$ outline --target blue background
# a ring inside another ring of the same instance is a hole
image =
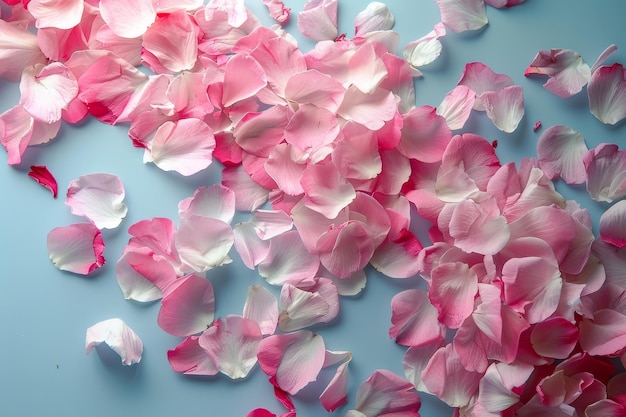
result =
[[[22,165],[13,168],[0,161],[0,352],[0,416],[149,416],[198,415],[242,416],[255,407],[265,407],[277,413],[285,411],[275,399],[265,374],[257,367],[245,381],[232,381],[222,375],[208,378],[188,377],[172,372],[165,354],[181,340],[165,333],[156,324],[159,303],[144,305],[124,300],[115,277],[115,264],[128,239],[127,228],[137,221],[158,216],[177,218],[177,203],[201,185],[219,182],[220,167],[215,162],[208,170],[187,178],[142,163],[142,151],[131,146],[126,125],[110,126],[89,119],[78,125],[63,124],[58,137],[48,144],[27,149]],[[551,125],[564,124],[583,133],[590,148],[603,141],[624,145],[624,124],[614,127],[603,125],[589,113],[586,92],[564,100],[543,89],[544,78],[525,78],[522,73],[540,49],[565,48],[577,50],[589,64],[612,42],[621,48],[606,63],[626,62],[625,3],[621,0],[586,1],[578,0],[528,0],[523,5],[509,9],[488,8],[489,26],[475,33],[455,34],[448,30],[440,60],[423,69],[424,77],[416,80],[417,104],[438,105],[446,93],[456,85],[466,62],[481,61],[498,73],[506,73],[524,89],[526,114],[518,129],[510,135],[496,130],[484,114],[474,113],[464,129],[500,142],[496,151],[504,163],[536,155],[535,146],[540,133]],[[65,191],[70,180],[92,172],[109,172],[122,177],[127,193],[128,214],[119,229],[104,231],[107,264],[92,276],[84,277],[58,271],[47,258],[46,235],[51,228],[81,221],[64,204]],[[368,286],[359,296],[342,299],[340,316],[330,324],[313,328],[325,339],[327,349],[352,351],[354,358],[350,366],[350,402],[333,414],[340,415],[354,406],[356,389],[375,369],[384,368],[402,375],[402,349],[386,336],[390,323],[390,299],[400,290],[422,285],[418,279],[392,280],[368,270]],[[84,348],[85,330],[96,322],[120,316],[141,336],[145,349],[141,364],[123,367],[117,357],[105,348],[86,356]],[[209,273],[215,288],[218,315],[241,314],[248,286],[264,282],[257,274],[237,262]],[[386,2],[396,18],[395,30],[401,34],[401,46],[428,33],[440,17],[435,2],[394,0]],[[294,397],[299,417],[325,416],[317,397],[334,372],[334,367]],[[609,206],[591,201],[582,186],[572,187],[557,182],[558,190],[592,212],[595,231],[600,214]],[[32,164],[46,165],[58,180],[60,194],[57,200],[26,175]],[[339,7],[339,31],[352,37],[354,16],[368,4],[364,1],[342,0]],[[19,99],[18,85],[0,81],[0,112],[12,107]],[[450,416],[451,410],[433,397],[422,395],[422,416]],[[263,22],[271,22],[260,0],[246,2]],[[305,1],[288,1],[292,8],[292,24],[287,28],[296,35],[295,18]],[[531,131],[537,119],[544,123],[541,131]],[[302,49],[313,45],[300,37]]]

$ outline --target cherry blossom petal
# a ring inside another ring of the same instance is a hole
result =
[[[283,334],[275,334],[264,339],[260,342],[257,353],[258,362],[264,373],[274,378],[278,387],[290,394],[295,394],[311,382],[316,379],[324,363],[325,355],[325,345],[321,336],[307,330],[299,330],[294,332]]]
[[[600,216],[600,224],[599,229],[602,240],[619,248],[626,246],[626,200],[621,200],[612,206]]]
[[[101,15],[106,24],[111,28],[116,35],[125,38],[134,38],[142,36],[150,26],[154,23],[157,15],[152,0],[130,0],[122,2],[115,0],[102,0],[99,4]]]
[[[279,316],[278,303],[275,296],[267,289],[259,285],[253,285],[248,288],[248,295],[243,310],[243,317],[257,322],[261,332],[264,335],[274,334],[278,321]]]
[[[445,150],[452,137],[451,131],[444,118],[436,113],[436,108],[428,106],[422,106],[412,110],[403,117],[402,135],[398,150],[405,156],[427,163],[440,161]]]
[[[614,125],[626,118],[626,71],[621,64],[617,63],[611,66],[602,66],[595,71],[592,75],[587,89],[589,98],[589,105],[591,113],[603,123],[607,124]]]
[[[299,12],[297,24],[299,30],[306,37],[315,41],[334,40],[338,36],[337,21],[337,12],[338,0],[309,0],[305,3],[303,11]]]
[[[19,82],[23,69],[39,64],[46,64],[46,58],[41,51],[37,41],[37,36],[18,24],[10,23],[4,20],[0,19],[0,77],[13,82]]]
[[[179,202],[178,207],[178,213],[181,218],[187,218],[194,215],[220,220],[225,223],[230,224],[235,214],[235,193],[228,188],[218,184],[210,186],[201,186],[194,191],[194,195]]]
[[[28,10],[36,20],[36,24],[37,28],[53,27],[61,29],[69,29],[79,24],[82,17],[84,6],[83,0],[64,0],[52,2],[45,0],[32,0],[28,2]]]
[[[103,266],[105,262],[103,255],[105,245],[100,230],[95,226],[90,223],[79,223],[71,225],[53,228],[47,235],[47,246],[49,256],[55,266],[60,269],[78,274],[86,275]]]
[[[267,79],[264,70],[256,60],[248,55],[237,54],[230,58],[225,67],[224,82],[224,90],[222,99],[224,107],[229,107],[241,100],[252,97],[260,90],[267,85]]]
[[[408,346],[422,346],[430,344],[438,340],[443,340],[445,328],[438,321],[438,310],[429,302],[427,293],[421,290],[415,289],[409,289],[401,292],[394,296],[391,301],[392,314],[391,319],[392,326],[389,330],[389,334],[390,338],[394,338],[397,344]]]
[[[440,55],[443,47],[439,38],[445,36],[446,32],[443,23],[437,23],[432,31],[426,35],[416,40],[409,42],[403,49],[402,53],[405,60],[414,68],[418,68],[422,66],[427,65],[435,61]]]
[[[560,97],[566,98],[576,94],[589,82],[591,75],[591,69],[585,62],[580,54],[572,50],[556,48],[548,51],[544,50],[539,51],[531,63],[526,69],[524,73],[525,77],[532,74],[548,75],[548,80],[543,86],[548,90]]]
[[[164,295],[157,319],[158,326],[168,333],[177,336],[187,336],[202,332],[213,322],[215,310],[215,301],[213,287],[210,281],[195,274],[189,274],[174,283],[172,288]]]
[[[175,171],[185,176],[192,175],[208,167],[212,162],[212,153],[215,147],[215,140],[212,130],[206,123],[199,119],[183,119],[176,122],[169,121],[160,126],[155,133],[144,154],[144,162],[152,162],[165,171]]]
[[[270,15],[277,23],[281,24],[285,24],[289,21],[291,9],[284,4],[281,0],[263,0],[263,4],[267,7]]]
[[[470,115],[472,109],[473,109],[476,98],[476,94],[468,87],[461,85],[459,85],[447,94],[437,110],[437,114],[443,117],[451,130],[457,130],[463,128]]]
[[[395,114],[396,110],[395,100],[392,92],[379,87],[369,94],[364,93],[355,86],[350,86],[346,92],[342,103],[337,112],[337,114],[347,120],[351,120],[361,124],[372,130],[378,130],[382,128],[386,122],[392,120]]]
[[[538,160],[541,168],[550,179],[554,179],[560,176],[567,184],[580,184],[585,182],[586,178],[585,167],[583,161],[583,157],[588,151],[582,134],[568,127],[561,125],[556,125],[545,130],[538,139],[537,148]]]
[[[323,162],[316,165],[308,165],[302,174],[301,182],[305,195],[305,206],[320,213],[329,219],[335,219],[338,215],[340,211],[356,198],[356,193],[353,187],[344,180],[336,166],[331,162]]]
[[[382,369],[377,369],[358,387],[355,409],[349,410],[346,414],[347,417],[372,417],[386,415],[411,416],[415,417],[419,416],[418,411],[421,405],[420,397],[414,390],[413,385],[407,380],[396,375],[390,371]]]
[[[70,207],[71,213],[80,216],[84,216],[91,222],[100,229],[111,229],[116,228],[127,214],[128,208],[123,202],[125,195],[124,185],[119,177],[113,174],[105,173],[96,173],[80,176],[78,179],[71,181],[68,187],[65,204]]]
[[[209,356],[205,350],[199,345],[199,336],[190,336],[186,338],[173,349],[167,352],[168,361],[175,372],[192,375],[216,375],[219,371],[217,366]]]
[[[48,189],[52,194],[55,199],[58,193],[58,185],[56,180],[54,176],[50,172],[46,166],[31,166],[27,176],[34,179],[37,183]]]
[[[221,220],[196,215],[192,215],[188,217],[181,219],[175,236],[176,246],[181,260],[190,268],[194,271],[201,273],[218,266],[232,262],[228,254],[234,242],[233,232],[230,226]]]
[[[280,285],[287,281],[297,281],[308,278],[314,277],[319,267],[319,257],[310,253],[304,246],[297,231],[290,231],[274,237],[270,241],[271,243],[270,252],[265,260],[259,264],[258,270],[260,275],[265,278],[268,283],[272,285]]]
[[[435,0],[439,8],[442,22],[448,27],[455,32],[462,32],[470,30],[477,30],[485,26],[488,22],[485,9],[485,5],[483,0]]]
[[[234,315],[228,315],[225,320],[219,319],[209,328],[203,332],[199,339],[199,344],[217,366],[220,372],[233,379],[245,378],[257,362],[257,349],[263,337],[256,321]]]
[[[86,353],[88,354],[97,346],[104,343],[120,356],[123,365],[131,365],[140,362],[143,351],[143,344],[141,340],[133,330],[122,320],[118,318],[114,318],[98,322],[86,330]]]
[[[568,358],[578,341],[578,329],[576,325],[565,319],[560,317],[554,317],[536,324],[533,328],[531,334],[531,342],[536,352],[540,355],[551,358],[562,359]]]
[[[592,199],[609,203],[626,196],[626,150],[619,150],[617,145],[613,144],[601,143],[595,148],[591,150],[585,155],[583,160],[587,175],[586,187]]]
[[[511,133],[516,130],[519,123],[524,115],[524,104],[523,91],[520,86],[510,86],[502,89],[496,92],[490,91],[483,94],[487,115],[497,128],[507,133]]]

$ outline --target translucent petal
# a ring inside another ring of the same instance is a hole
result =
[[[135,332],[122,320],[118,318],[114,318],[99,322],[88,328],[86,332],[86,353],[88,354],[99,344],[104,343],[116,352],[121,358],[123,365],[131,365],[140,362],[143,350],[143,346],[142,342]]]

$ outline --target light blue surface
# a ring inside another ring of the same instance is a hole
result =
[[[111,127],[90,119],[76,126],[64,124],[57,138],[47,145],[27,149],[22,165],[13,168],[0,161],[0,267],[0,416],[12,417],[59,416],[121,417],[130,416],[243,416],[251,409],[264,406],[277,413],[283,411],[259,367],[246,380],[234,382],[225,377],[195,378],[173,373],[165,354],[181,340],[165,333],[155,323],[159,303],[144,305],[123,300],[113,269],[128,239],[127,228],[137,221],[158,216],[176,218],[178,201],[191,195],[196,187],[219,181],[219,164],[188,179],[142,163],[142,151],[131,146],[126,126]],[[583,133],[590,148],[601,142],[614,142],[624,147],[625,126],[604,126],[589,113],[586,92],[569,99],[558,98],[541,87],[545,79],[523,77],[523,72],[538,50],[561,47],[577,50],[590,65],[611,42],[621,48],[607,61],[626,63],[625,3],[620,0],[587,1],[577,0],[528,0],[524,5],[509,9],[488,8],[489,26],[475,34],[447,34],[441,59],[423,70],[424,78],[416,80],[417,104],[438,105],[446,93],[456,85],[466,62],[482,61],[498,73],[505,73],[524,88],[526,116],[513,134],[500,133],[483,114],[473,114],[466,130],[500,141],[496,152],[504,162],[536,155],[535,145],[541,131],[556,124],[564,124]],[[80,221],[63,203],[66,187],[71,180],[92,172],[109,172],[122,177],[127,193],[128,216],[117,230],[104,231],[107,264],[93,276],[84,277],[58,271],[47,258],[46,235],[51,228]],[[420,285],[418,279],[393,280],[369,271],[368,287],[359,297],[342,299],[340,318],[314,330],[323,336],[328,349],[353,351],[349,402],[333,415],[341,415],[354,406],[356,388],[376,369],[385,368],[402,375],[402,349],[386,337],[390,322],[389,300],[398,291]],[[103,348],[87,356],[84,349],[85,330],[95,322],[120,316],[140,335],[146,348],[140,365],[123,367],[118,358]],[[248,285],[264,283],[258,275],[236,262],[210,273],[215,288],[218,316],[241,313]],[[396,0],[387,2],[396,19],[395,29],[401,34],[401,46],[428,33],[439,18],[437,7],[431,0]],[[335,369],[294,397],[299,417],[310,417],[327,415],[316,399]],[[46,165],[58,180],[60,194],[57,200],[26,175],[29,165]],[[596,229],[599,215],[608,207],[591,201],[582,187],[558,185],[560,191],[592,212]],[[367,5],[367,1],[340,1],[340,31],[352,37],[354,15]],[[423,394],[422,416],[450,416],[450,409],[432,397]],[[0,111],[9,108],[18,101],[17,85],[1,82],[0,87]],[[266,23],[270,23],[260,0],[247,2]],[[290,1],[293,22],[289,29],[295,31],[295,17],[304,1]],[[537,119],[543,123],[542,130],[531,131]]]

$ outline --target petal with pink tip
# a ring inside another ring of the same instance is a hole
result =
[[[455,32],[462,32],[472,30],[477,30],[485,26],[488,22],[485,9],[485,5],[483,0],[435,0],[439,8],[442,21],[445,25]]]
[[[259,285],[253,285],[248,288],[248,295],[245,302],[243,310],[243,317],[257,322],[261,332],[264,335],[274,334],[279,319],[278,303],[275,296],[267,289]]]
[[[436,308],[429,302],[427,293],[421,290],[415,289],[409,289],[399,293],[392,298],[391,305],[392,312],[391,321],[392,325],[389,331],[390,338],[394,338],[397,344],[408,346],[421,346],[431,344],[438,340],[443,340],[445,329],[438,321],[438,313]]]
[[[524,114],[524,100],[522,87],[518,86],[510,86],[502,89],[496,92],[491,91],[484,93],[483,98],[485,102],[486,111],[489,118],[499,130],[509,133],[515,131]]]
[[[599,229],[602,240],[619,248],[626,246],[626,200],[621,200],[612,206],[603,213],[600,218],[600,224]]]
[[[621,64],[617,63],[611,66],[602,66],[595,71],[592,75],[587,89],[589,98],[589,105],[591,113],[599,120],[605,124],[615,125],[626,117],[626,70]]]
[[[560,125],[556,125],[545,130],[538,139],[537,146],[538,161],[541,168],[551,180],[560,177],[568,184],[579,184],[584,183],[586,179],[585,166],[582,159],[588,150],[582,134],[566,126]]]
[[[428,390],[422,382],[422,373],[428,364],[431,358],[444,344],[443,339],[428,345],[416,347],[409,347],[406,351],[403,358],[403,368],[406,378],[415,386],[416,390],[423,392],[428,392]]]
[[[114,318],[99,322],[88,328],[86,332],[86,353],[88,354],[97,346],[103,342],[107,345],[121,357],[122,365],[131,365],[140,362],[143,350],[143,346],[142,342],[135,332],[122,320],[118,318]]]
[[[123,293],[125,299],[131,299],[140,302],[149,302],[161,299],[163,295],[162,291],[177,279],[176,272],[170,263],[165,259],[157,257],[149,253],[149,250],[130,250],[125,252],[116,264],[116,274],[119,286]]]
[[[303,173],[300,181],[305,194],[305,206],[320,213],[329,219],[335,219],[338,215],[340,211],[356,198],[356,193],[353,187],[343,179],[340,173],[334,164],[330,161],[326,161],[315,165],[307,165]]]
[[[566,98],[576,94],[589,82],[591,75],[591,69],[585,62],[580,54],[573,50],[556,48],[548,51],[544,50],[539,51],[531,63],[526,69],[524,73],[525,76],[534,74],[547,75],[549,80],[543,86],[549,91],[560,97]]]
[[[284,130],[291,116],[289,109],[284,106],[274,106],[262,112],[246,113],[235,126],[234,131],[234,135],[236,143],[247,152],[259,156],[268,156],[271,150],[284,140]]]
[[[339,108],[337,114],[347,120],[351,120],[361,124],[372,130],[378,130],[382,128],[386,122],[392,120],[396,112],[395,98],[392,92],[379,87],[369,94],[364,93],[354,85],[349,87]]]
[[[287,281],[297,281],[308,278],[314,277],[319,267],[319,257],[310,253],[304,246],[297,231],[293,230],[282,234],[275,237],[270,240],[270,252],[265,260],[259,264],[259,273],[270,285],[280,285]]]
[[[236,54],[228,60],[224,69],[224,87],[222,99],[222,103],[224,107],[229,107],[239,101],[252,97],[263,88],[267,85],[267,78],[263,69],[257,61],[249,55]]]
[[[334,40],[338,36],[337,21],[337,12],[338,0],[309,0],[305,3],[303,11],[298,14],[297,26],[301,33],[308,38],[315,41]]]
[[[332,412],[339,407],[347,402],[348,376],[349,376],[348,367],[351,358],[339,365],[333,377],[320,396],[320,401],[323,406],[328,412]]]
[[[325,355],[325,345],[322,337],[307,330],[299,330],[291,333],[271,335],[260,342],[257,353],[258,362],[264,373],[274,378],[278,387],[290,394],[295,394],[311,382],[316,379],[324,363]]]
[[[51,192],[54,198],[56,198],[58,193],[58,186],[57,182],[55,178],[50,172],[46,166],[31,166],[29,171],[28,176],[33,179]]]
[[[579,326],[580,334],[580,346],[584,352],[594,355],[614,355],[622,351],[626,343],[626,331],[624,330],[626,325],[626,316],[615,310],[609,308],[605,308],[594,312],[593,319],[583,319]]]
[[[533,327],[530,338],[534,349],[538,354],[549,358],[562,359],[568,358],[578,341],[578,337],[579,331],[575,324],[561,317],[552,317],[542,322],[538,323]]]
[[[62,0],[53,2],[45,0],[30,0],[28,4],[27,8],[36,20],[36,24],[37,28],[53,27],[61,29],[69,29],[79,24],[83,15],[84,5],[83,0]]]
[[[168,360],[172,368],[175,372],[192,375],[216,375],[219,371],[217,366],[206,352],[199,344],[199,336],[190,336],[186,338],[173,349],[167,351]]]
[[[372,417],[376,416],[389,415],[416,416],[421,404],[420,397],[414,390],[414,386],[407,380],[398,376],[390,371],[382,369],[377,369],[358,387],[355,408],[348,411],[346,415],[351,417],[362,416]]]
[[[180,220],[175,239],[177,249],[181,260],[192,270],[196,272],[204,272],[215,267],[232,262],[228,254],[234,242],[233,232],[230,226],[221,220],[195,215]]]
[[[105,22],[113,31],[117,35],[124,38],[134,38],[142,36],[146,31],[154,22],[156,18],[156,13],[152,0],[130,0],[122,2],[115,0],[100,0],[99,7],[102,17]]]
[[[47,245],[49,256],[55,266],[60,269],[78,274],[86,275],[103,266],[105,262],[103,255],[105,245],[99,229],[91,223],[78,223],[72,225],[54,228],[47,234]]]
[[[179,202],[178,207],[178,213],[181,218],[187,218],[194,215],[220,220],[230,225],[235,213],[235,195],[233,191],[228,188],[218,184],[210,186],[201,186],[194,191],[194,195]]]
[[[516,403],[520,400],[519,395],[512,390],[523,385],[532,373],[533,367],[522,363],[510,365],[503,363],[492,363],[487,370],[480,382],[477,402],[481,404],[485,411],[493,413],[500,413]]]
[[[123,202],[125,195],[124,185],[119,177],[113,174],[105,173],[95,173],[81,176],[77,179],[70,182],[67,192],[65,204],[70,207],[71,213],[80,216],[84,216],[91,222],[100,229],[112,229],[118,227],[122,220],[127,214],[128,208]]]
[[[164,295],[157,319],[158,325],[165,331],[170,334],[183,337],[202,332],[213,322],[215,310],[215,301],[213,287],[210,281],[195,274],[189,274],[174,283],[172,288]]]
[[[217,366],[220,372],[233,379],[245,378],[257,362],[257,349],[263,337],[256,321],[234,315],[228,315],[225,320],[219,319],[199,337],[199,344]]]

